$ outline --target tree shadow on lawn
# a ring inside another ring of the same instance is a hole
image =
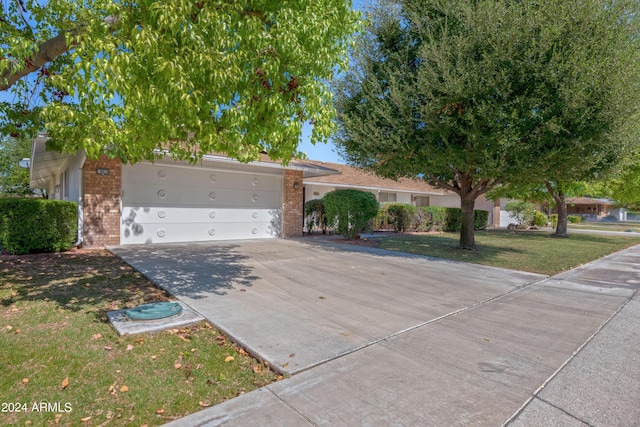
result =
[[[0,260],[0,305],[4,307],[14,306],[18,302],[40,301],[56,303],[63,310],[91,313],[101,322],[107,322],[106,311],[133,307],[145,303],[170,300],[169,295],[160,289],[108,251],[104,250],[74,250],[69,252],[10,256],[3,256]]]

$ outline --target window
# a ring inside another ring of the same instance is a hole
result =
[[[428,196],[414,196],[415,206],[420,207],[426,206],[430,206],[430,201]]]
[[[380,192],[378,196],[378,201],[382,203],[387,202],[396,202],[396,194],[394,193]]]

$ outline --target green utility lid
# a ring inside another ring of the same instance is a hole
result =
[[[125,314],[127,319],[139,321],[140,320],[155,320],[174,316],[180,314],[182,311],[182,306],[176,302],[159,302],[155,303],[145,304],[137,307],[125,310]]]

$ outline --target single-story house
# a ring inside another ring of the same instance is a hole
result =
[[[395,180],[382,178],[371,173],[366,172],[361,169],[346,165],[333,163],[308,160],[304,164],[329,168],[339,173],[313,176],[304,178],[305,200],[322,199],[326,193],[338,189],[356,189],[374,193],[380,203],[388,203],[393,202],[411,204],[415,206],[436,206],[460,208],[460,197],[453,192],[435,188],[423,181],[406,178]],[[507,218],[502,218],[506,212],[499,209],[504,209],[505,201],[490,201],[481,195],[476,201],[475,210],[485,210],[489,212],[488,224],[493,227],[508,226]]]
[[[581,216],[590,221],[597,221],[607,217],[612,216],[619,220],[626,220],[626,210],[623,208],[616,208],[615,203],[609,200],[605,199],[586,197],[568,197],[566,200],[568,215],[576,215]],[[551,213],[556,213],[555,210]]]
[[[419,206],[460,207],[459,197],[454,193],[434,188],[423,182],[409,179],[392,180],[381,178],[350,166],[316,161],[293,160],[286,167],[265,157],[258,161],[244,164],[222,155],[206,155],[195,164],[176,161],[170,158],[130,165],[104,156],[97,160],[88,159],[83,151],[70,155],[46,150],[47,135],[42,134],[33,141],[30,159],[30,184],[32,188],[47,189],[50,198],[77,202],[79,215],[79,230],[78,243],[86,247],[127,244],[289,237],[303,235],[303,213],[305,200],[320,198],[329,191],[339,188],[351,188],[374,192],[380,202],[410,203]],[[476,202],[476,209],[490,211],[489,225],[500,227],[500,205],[481,197]]]
[[[175,161],[169,158],[132,165],[104,157],[92,161],[82,151],[72,155],[46,151],[47,135],[41,135],[33,141],[30,162],[30,185],[34,188],[46,189],[52,199],[67,200],[78,203],[79,217],[79,243],[86,247],[106,245],[283,237],[301,236],[303,217],[303,179],[337,172],[328,168],[294,161],[286,167],[267,159],[246,164],[218,155],[206,155],[195,164]]]

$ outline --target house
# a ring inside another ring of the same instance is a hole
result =
[[[30,170],[30,185],[34,188],[47,189],[51,198],[76,202],[79,210],[79,242],[85,247],[126,244],[286,237],[302,236],[303,194],[303,179],[337,172],[328,168],[300,162],[292,162],[286,167],[266,159],[246,164],[218,155],[206,155],[195,164],[167,159],[130,165],[105,157],[91,161],[82,151],[72,155],[46,151],[47,135],[40,135],[32,143]]]
[[[326,193],[338,189],[355,189],[372,192],[380,203],[388,203],[393,202],[411,204],[415,206],[436,206],[460,208],[460,198],[456,193],[435,188],[423,181],[402,178],[395,180],[382,178],[373,174],[351,166],[333,163],[317,161],[304,161],[305,164],[317,167],[327,167],[339,173],[304,177],[304,201],[323,198]],[[501,225],[500,201],[495,202],[488,200],[481,195],[475,202],[475,209],[489,211],[489,219],[488,223],[494,227],[507,226],[507,219],[503,217]],[[504,200],[501,207],[504,208]]]
[[[566,202],[568,215],[576,215],[584,217],[587,221],[597,221],[612,216],[621,221],[626,220],[626,210],[623,208],[616,208],[614,203],[609,200],[596,198],[584,197],[567,197]]]
[[[33,141],[30,162],[30,184],[32,188],[47,189],[50,198],[77,202],[79,215],[78,243],[85,247],[108,245],[289,237],[302,236],[304,201],[323,197],[327,192],[340,188],[350,188],[373,192],[380,202],[397,202],[423,206],[460,207],[459,197],[454,193],[434,188],[422,181],[406,179],[393,180],[381,178],[351,166],[315,161],[293,160],[286,167],[263,156],[262,160],[244,164],[219,154],[206,155],[194,164],[174,160],[170,158],[130,165],[104,156],[97,160],[88,159],[84,152],[65,154],[46,150],[47,135],[42,134]],[[490,211],[489,225],[500,226],[499,205],[482,197],[476,201],[476,209]]]

